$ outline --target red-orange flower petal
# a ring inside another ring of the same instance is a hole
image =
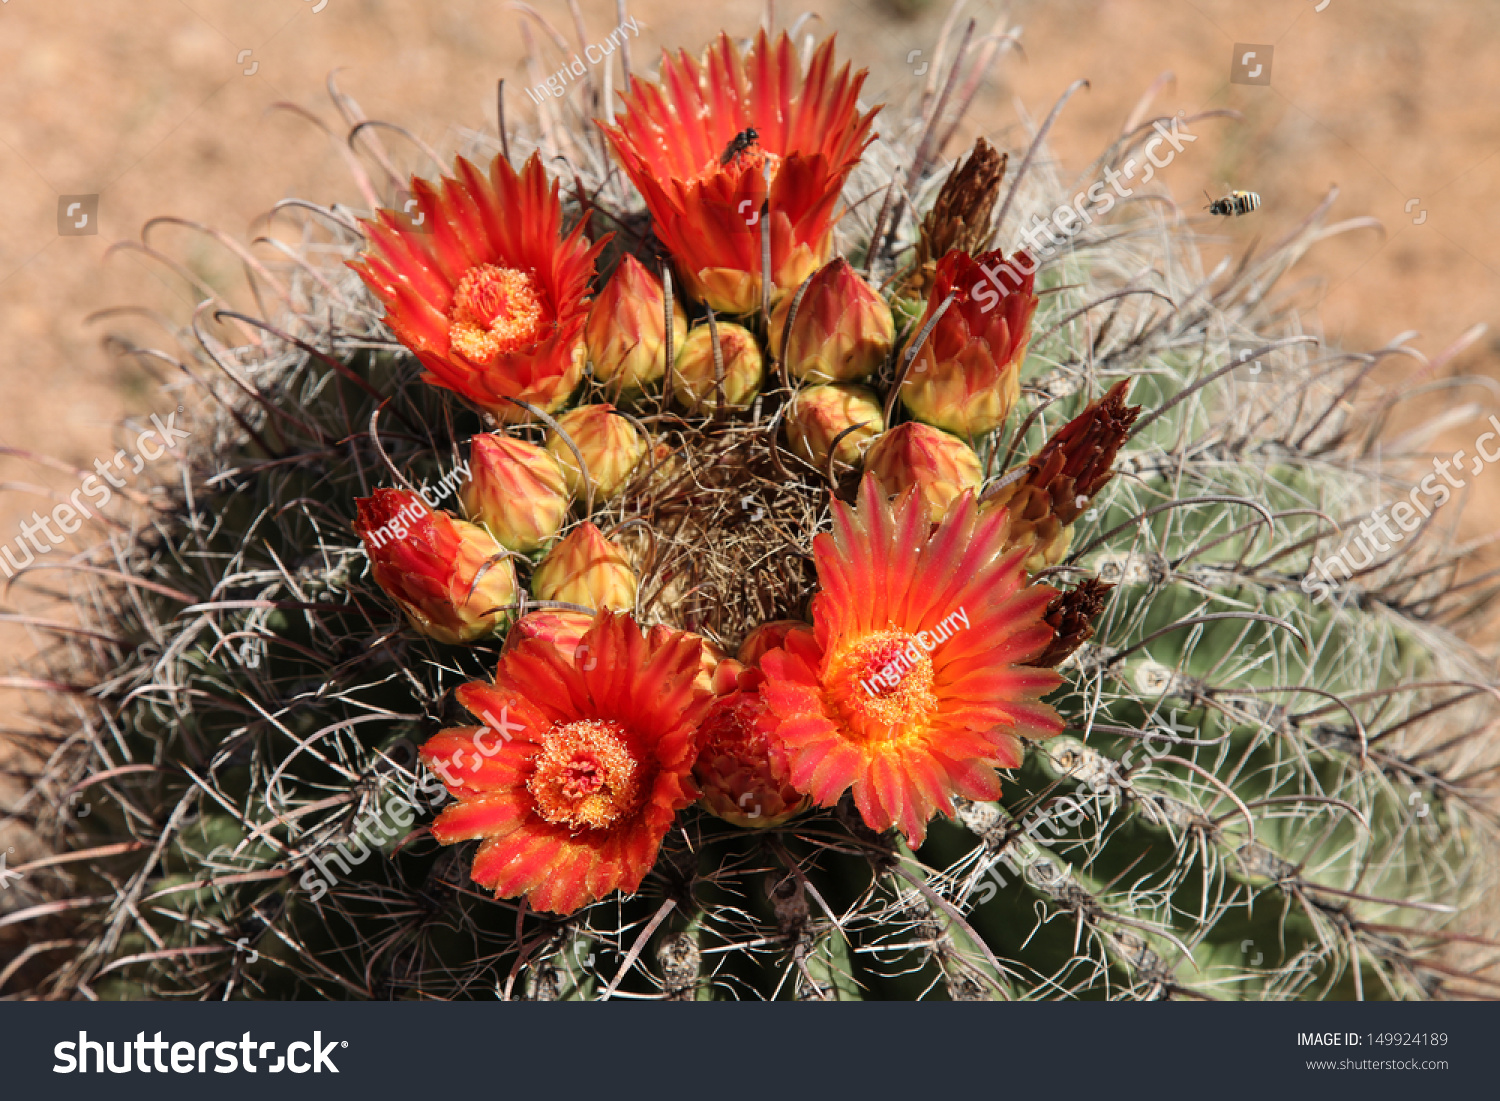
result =
[[[794,630],[811,631],[811,627],[805,623],[795,620],[778,620],[765,623],[753,629],[741,644],[736,656],[739,662],[745,665],[758,665],[764,654],[771,649],[784,647],[787,636]]]
[[[431,832],[442,843],[481,839],[471,871],[473,880],[501,897],[525,896],[535,910],[567,914],[614,891],[636,892],[677,812],[699,797],[691,775],[697,751],[696,731],[715,699],[695,683],[701,668],[701,642],[689,635],[657,628],[645,635],[630,616],[601,611],[577,647],[578,659],[541,638],[520,640],[501,657],[494,684],[470,683],[457,690],[458,701],[487,725],[444,730],[425,744],[420,755],[458,801],[436,819]]]
[[[849,789],[864,820],[874,829],[899,828],[915,846],[923,841],[927,821],[939,811],[952,816],[952,798],[994,799],[1000,791],[995,769],[1016,767],[1022,759],[1018,737],[1041,739],[1060,733],[1062,720],[1039,698],[1061,683],[1058,674],[1026,665],[1048,647],[1054,631],[1043,618],[1054,590],[1026,583],[1022,551],[1003,554],[1006,520],[1002,512],[979,516],[972,492],[963,494],[934,530],[914,490],[889,503],[873,478],[866,476],[854,508],[835,501],[833,531],[813,541],[821,592],[813,600],[814,632],[790,632],[783,647],[764,654],[762,692],[790,758],[793,786],[830,807]]]
[[[488,180],[471,162],[458,157],[454,177],[443,177],[438,188],[416,177],[410,183],[418,211],[404,224],[393,211],[382,209],[366,227],[372,245],[352,266],[386,306],[386,324],[425,366],[427,381],[460,394],[505,422],[525,421],[530,415],[507,399],[516,398],[549,411],[562,403],[577,384],[583,365],[582,333],[589,309],[588,294],[596,257],[606,241],[590,246],[581,223],[564,239],[557,182],[549,180],[535,153],[517,173],[503,157],[495,157]]]
[[[769,214],[773,280],[777,294],[792,289],[828,259],[835,211],[842,186],[870,140],[874,111],[860,115],[856,101],[866,73],[834,68],[833,39],[823,42],[803,74],[792,42],[784,33],[773,42],[763,30],[745,55],[723,34],[699,63],[685,52],[664,57],[659,84],[635,79],[613,126],[600,124],[652,215],[656,232],[676,259],[688,291],[721,312],[747,313],[761,304],[761,208],[767,198],[766,165],[770,167]],[[735,139],[753,128],[754,142],[739,148]]]

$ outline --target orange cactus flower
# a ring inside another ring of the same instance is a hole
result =
[[[613,126],[601,124],[627,174],[645,199],[656,232],[676,260],[688,292],[721,312],[745,314],[759,307],[762,299],[761,212],[768,195],[772,277],[776,294],[795,288],[830,257],[835,210],[842,186],[870,141],[874,111],[861,115],[855,103],[866,74],[834,69],[833,40],[823,42],[803,74],[792,42],[784,33],[773,42],[762,30],[746,56],[722,33],[700,64],[685,52],[663,58],[660,85],[635,79]]]
[[[914,488],[890,504],[872,476],[864,478],[855,507],[834,502],[834,532],[815,537],[814,550],[820,589],[813,602],[814,634],[792,630],[783,646],[761,657],[762,693],[788,752],[793,786],[830,807],[849,789],[864,821],[875,830],[896,827],[916,846],[934,813],[954,814],[952,799],[994,800],[1001,791],[996,769],[1017,767],[1023,754],[1018,738],[1043,739],[1061,732],[1063,720],[1039,698],[1062,683],[1058,674],[1026,664],[1047,649],[1054,631],[1043,619],[1055,590],[1025,583],[1024,550],[1002,555],[1006,521],[1000,512],[979,515],[972,492],[964,493],[934,530]]]
[[[697,751],[696,731],[715,698],[694,684],[700,668],[700,643],[690,636],[665,630],[645,634],[630,616],[601,612],[578,646],[590,659],[580,662],[545,640],[525,639],[501,656],[493,684],[469,683],[456,690],[457,701],[487,725],[442,730],[422,747],[421,756],[457,800],[436,818],[431,833],[441,844],[480,839],[471,870],[472,880],[501,897],[525,896],[534,910],[566,915],[617,890],[633,894],[649,871],[676,814],[699,797],[691,774]]]
[[[916,418],[966,438],[982,435],[1002,426],[1019,396],[1019,373],[1031,338],[1031,323],[1038,301],[1034,291],[1035,265],[1023,251],[1006,260],[1000,250],[973,257],[954,250],[938,261],[935,283],[921,323],[914,331],[919,334],[951,294],[952,299],[912,362],[901,389],[902,400]]]
[[[410,185],[420,213],[403,221],[384,208],[365,226],[372,245],[352,266],[386,306],[386,323],[427,369],[426,381],[458,393],[506,423],[526,422],[531,416],[507,399],[516,398],[550,412],[564,401],[578,383],[584,360],[582,334],[589,309],[588,290],[604,240],[590,246],[581,223],[565,238],[561,237],[562,213],[556,182],[549,182],[539,157],[534,154],[518,173],[497,155],[487,180],[471,162],[458,157],[455,177],[443,177],[440,188],[414,177]]]
[[[467,643],[488,635],[504,624],[518,594],[515,570],[505,551],[484,528],[430,509],[418,494],[382,487],[369,498],[358,499],[355,528],[364,543],[374,579],[401,607],[411,624],[425,635],[450,644]]]

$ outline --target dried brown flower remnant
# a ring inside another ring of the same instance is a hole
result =
[[[990,221],[1006,170],[1008,154],[997,152],[982,136],[977,139],[968,157],[952,171],[940,191],[936,201],[923,220],[914,264],[905,277],[900,293],[905,296],[925,297],[932,288],[938,259],[955,249],[972,255],[984,251],[991,233]]]
[[[1113,386],[1103,398],[1095,402],[1057,432],[1026,462],[1025,474],[1013,480],[1006,478],[984,499],[987,506],[1005,506],[1010,515],[1010,547],[1031,542],[1037,550],[1028,560],[1028,568],[1034,571],[1060,562],[1071,544],[1073,524],[1094,497],[1112,478],[1115,459],[1141,409],[1124,403],[1130,380],[1124,380]]]
[[[1074,590],[1059,593],[1049,604],[1044,614],[1045,621],[1054,628],[1055,633],[1052,644],[1032,663],[1038,667],[1055,668],[1095,635],[1094,621],[1103,609],[1114,585],[1090,577]]]

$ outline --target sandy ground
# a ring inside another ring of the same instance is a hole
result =
[[[283,196],[357,201],[335,145],[302,119],[269,108],[280,100],[307,104],[332,120],[323,83],[332,69],[371,116],[401,123],[438,149],[453,148],[456,126],[494,126],[494,81],[526,85],[518,14],[504,5],[472,0],[427,4],[389,0],[8,0],[0,10],[0,358],[0,443],[86,467],[116,451],[114,426],[123,415],[169,412],[148,375],[99,349],[106,327],[84,321],[100,307],[141,303],[181,316],[199,297],[185,281],[140,252],[105,253],[155,215],[173,214],[245,236],[255,218]],[[1265,199],[1257,215],[1224,225],[1210,252],[1279,236],[1314,206],[1332,183],[1342,188],[1336,216],[1374,215],[1387,227],[1330,241],[1304,261],[1298,295],[1330,341],[1358,348],[1378,346],[1405,329],[1422,330],[1415,346],[1434,354],[1476,322],[1495,323],[1500,286],[1500,115],[1495,112],[1500,73],[1481,53],[1500,28],[1500,6],[1333,0],[1319,13],[1313,0],[1053,0],[1014,4],[1010,20],[1024,26],[1025,55],[1009,55],[976,100],[972,117],[985,130],[1017,126],[1019,104],[1036,119],[1077,76],[1092,81],[1064,113],[1051,144],[1065,165],[1080,171],[1118,128],[1158,73],[1176,74],[1157,100],[1162,111],[1234,108],[1244,121],[1212,123],[1163,177],[1184,207],[1200,207],[1202,190],[1252,189]],[[900,99],[920,80],[946,9],[928,5],[909,18],[883,3],[835,0],[819,8],[823,25],[839,31],[843,53],[872,68],[871,91]],[[661,44],[700,47],[720,26],[747,33],[761,16],[761,0],[692,5],[630,0],[644,27],[633,58],[641,70]],[[36,487],[70,493],[79,477],[0,455],[0,543],[9,543],[33,508],[48,508]],[[187,229],[164,225],[151,240],[214,280],[234,276],[223,254]],[[1466,531],[1476,536],[1495,527],[1500,477],[1478,484]],[[1231,60],[1253,48],[1270,61],[1270,85],[1232,82]],[[94,235],[59,235],[61,197],[91,195],[66,224],[90,212]],[[1500,341],[1486,338],[1463,358],[1467,368],[1500,377]],[[612,5],[584,3],[591,41],[616,25]],[[13,624],[2,626],[0,656],[24,652],[28,640]],[[539,10],[572,33],[563,0],[535,0]],[[971,5],[983,35],[999,8]],[[1479,429],[1462,425],[1446,438],[1463,447]],[[518,86],[510,110],[530,109]]]

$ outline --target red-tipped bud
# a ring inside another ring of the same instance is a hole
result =
[[[884,300],[841,256],[815,272],[800,300],[790,333],[783,333],[794,295],[785,295],[772,314],[773,345],[793,376],[812,382],[836,382],[863,379],[878,369],[888,357],[894,341],[894,322],[891,310]]]
[[[616,413],[612,405],[603,403],[578,407],[558,418],[558,423],[580,452],[594,490],[596,502],[606,501],[618,494],[647,452],[647,441],[629,420]],[[571,492],[581,500],[586,492],[574,450],[554,431],[548,434],[546,447],[561,467]]]
[[[975,258],[953,250],[938,263],[935,282],[922,322],[913,333],[914,340],[948,300],[952,298],[912,361],[901,389],[902,401],[916,418],[970,439],[1002,426],[1019,396],[1019,372],[1029,344],[1037,298],[1033,292],[1035,265],[1023,251],[1006,261],[1000,249]]]
[[[704,323],[690,331],[675,362],[673,377],[673,397],[694,413],[705,414],[713,412],[719,404],[718,366],[715,361],[712,327]],[[764,375],[764,358],[754,336],[747,329],[732,323],[718,321],[716,325],[722,364],[723,403],[727,407],[745,406],[758,390]]]
[[[377,489],[371,497],[358,499],[355,528],[364,543],[375,581],[397,602],[414,628],[427,636],[451,644],[467,643],[488,635],[504,624],[517,598],[516,574],[506,552],[484,528],[430,509],[417,494],[393,489]]]
[[[469,477],[460,490],[460,499],[469,518],[484,525],[504,548],[527,554],[543,546],[560,529],[571,503],[563,472],[552,455],[538,446],[512,437],[481,434],[471,440]]]
[[[919,495],[926,505],[929,519],[935,523],[941,520],[951,503],[966,490],[977,488],[982,478],[982,464],[974,450],[955,436],[919,422],[907,422],[885,433],[871,444],[865,456],[865,470],[874,476],[887,496],[894,496],[913,486],[917,486]]]
[[[666,365],[666,331],[665,294],[662,282],[633,257],[627,254],[591,308],[584,335],[595,376],[604,384],[607,394],[616,399],[636,393],[664,376]],[[673,351],[680,349],[687,336],[686,320],[680,305],[673,303]]]
[[[789,763],[784,745],[774,730],[775,722],[758,690],[762,674],[751,668],[738,674],[732,691],[720,696],[699,729],[699,755],[693,772],[702,793],[700,804],[709,812],[734,825],[746,828],[763,828],[781,824],[807,808],[812,800],[791,787]]]
[[[537,566],[532,578],[532,593],[537,599],[563,602],[597,610],[603,608],[621,611],[633,610],[637,589],[637,578],[622,548],[605,538],[595,525],[585,521],[554,546]]]
[[[884,430],[883,413],[876,394],[866,387],[847,384],[824,384],[806,387],[798,391],[787,412],[786,422],[788,439],[793,451],[820,470],[826,469],[830,452],[834,452],[837,462],[856,467],[871,441]]]

